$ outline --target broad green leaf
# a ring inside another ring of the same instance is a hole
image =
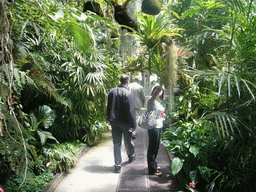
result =
[[[173,176],[177,175],[182,168],[183,167],[184,159],[181,159],[177,157],[176,157],[172,160],[172,164],[171,167]]]
[[[199,153],[199,147],[195,146],[190,146],[189,151],[196,157]]]
[[[166,149],[167,148],[170,146],[171,142],[168,140],[163,140],[163,145]]]
[[[50,106],[44,105],[39,107],[38,115],[40,119],[38,120],[43,123],[44,128],[48,129],[53,123],[55,120],[56,116],[56,112],[49,107]]]
[[[54,137],[53,137],[51,133],[46,131],[41,131],[37,130],[37,132],[40,138],[41,144],[44,145],[45,144],[47,139],[52,139],[56,141],[58,143],[57,139]]]

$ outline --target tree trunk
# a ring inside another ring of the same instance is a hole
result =
[[[174,90],[176,85],[177,79],[177,73],[178,69],[177,62],[177,49],[174,41],[168,41],[170,42],[166,43],[166,53],[167,51],[166,58],[167,56],[166,65],[166,71],[164,81],[166,89],[167,98],[167,102],[166,115],[167,124],[170,124],[171,122],[171,112],[173,111],[174,103]]]

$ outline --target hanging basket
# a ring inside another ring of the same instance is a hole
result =
[[[142,12],[143,12],[150,15],[156,15],[160,13],[162,5],[162,1],[160,0],[143,0],[142,3],[142,8],[141,6]]]

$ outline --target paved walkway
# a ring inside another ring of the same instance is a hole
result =
[[[45,188],[43,192],[116,192],[114,191],[121,192],[128,191],[132,192],[138,191],[142,192],[161,191],[178,191],[176,180],[171,174],[170,166],[171,162],[168,153],[162,145],[160,148],[157,160],[158,163],[162,168],[163,175],[161,177],[157,176],[149,176],[147,173],[147,162],[146,158],[147,148],[147,131],[139,128],[138,131],[138,137],[134,141],[135,143],[136,159],[133,163],[128,163],[128,159],[123,144],[122,147],[122,154],[123,162],[122,169],[120,174],[114,173],[114,166],[113,148],[111,132],[104,134],[104,138],[96,145],[89,149],[85,154],[81,156],[76,166],[66,173],[57,175],[53,181]]]

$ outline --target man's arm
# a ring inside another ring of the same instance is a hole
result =
[[[143,86],[140,91],[140,96],[142,103],[142,107],[146,106],[145,105],[145,96]]]
[[[108,120],[110,120],[110,116],[112,104],[112,100],[113,94],[111,91],[108,95],[107,106],[107,116]]]
[[[137,126],[136,118],[135,105],[135,100],[133,94],[130,94],[129,99],[129,106],[130,110],[129,113],[130,111],[131,123],[131,128],[135,130]]]

